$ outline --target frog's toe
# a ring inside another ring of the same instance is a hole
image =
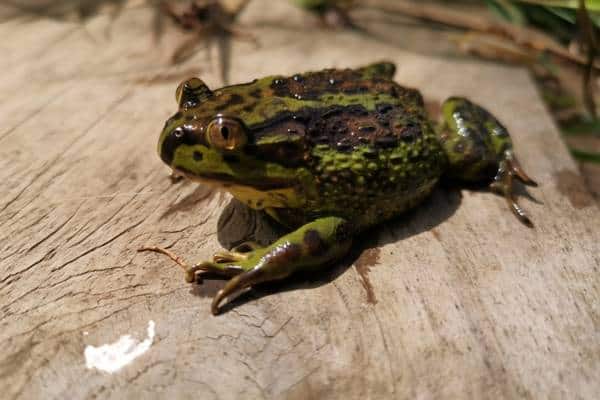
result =
[[[235,251],[219,251],[213,255],[213,262],[221,264],[225,263],[236,262],[242,261],[248,259],[248,252],[244,253]]]
[[[508,165],[513,175],[518,179],[524,184],[530,186],[536,187],[539,185],[534,180],[527,175],[523,169],[518,161],[510,151],[509,161]]]
[[[213,261],[217,263],[221,263],[238,262],[246,260],[251,257],[253,252],[263,247],[255,242],[249,241],[241,244],[235,247],[229,251],[222,251],[218,252],[213,255]]]
[[[262,248],[262,246],[257,243],[253,241],[246,241],[236,246],[231,250],[232,252],[243,253],[247,253]]]
[[[528,176],[523,170],[511,151],[507,151],[505,159],[500,161],[498,171],[493,181],[490,185],[491,190],[504,196],[511,210],[523,224],[529,227],[533,227],[533,223],[527,214],[520,206],[515,199],[514,186],[514,182],[513,178],[516,178],[525,184],[531,186],[537,186],[537,183]]]
[[[265,271],[260,268],[257,268],[238,274],[228,281],[224,287],[220,290],[213,299],[211,306],[211,311],[213,315],[219,314],[219,309],[220,305],[226,298],[239,291],[250,287],[257,283],[263,282],[265,279]]]
[[[222,277],[229,278],[237,275],[243,272],[243,268],[234,262],[219,262],[203,261],[185,269],[184,268],[186,282],[191,283],[202,283],[204,276],[216,275]]]

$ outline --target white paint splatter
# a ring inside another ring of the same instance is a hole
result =
[[[107,344],[97,347],[89,345],[85,348],[84,354],[86,361],[86,367],[89,369],[94,368],[104,372],[113,373],[119,370],[147,351],[152,344],[155,334],[155,324],[151,319],[148,324],[147,333],[148,337],[140,343],[129,335],[122,335],[119,340],[111,344]]]

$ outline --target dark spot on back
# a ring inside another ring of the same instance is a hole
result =
[[[338,151],[345,152],[352,150],[352,145],[348,139],[342,139],[336,143],[336,147]]]
[[[232,94],[228,102],[230,105],[241,104],[244,102],[244,98],[240,94],[234,93],[236,94]]]
[[[315,141],[316,141],[317,144],[328,144],[330,143],[330,139],[329,136],[325,135],[320,135],[322,136],[318,136]]]
[[[227,154],[223,155],[223,160],[228,163],[237,163],[240,161],[238,156],[233,154]]]
[[[344,111],[342,107],[333,107],[326,110],[321,114],[321,118],[328,118],[333,117],[340,114]]]
[[[365,150],[363,154],[365,158],[373,159],[377,158],[378,154],[378,152],[377,150],[372,148],[369,148]]]
[[[401,140],[408,143],[413,142],[418,138],[422,136],[421,126],[417,125],[410,125],[405,127],[401,130],[400,137]]]
[[[384,136],[380,137],[375,138],[375,145],[381,148],[392,148],[396,146],[398,141],[396,137],[392,136]]]
[[[234,105],[241,104],[245,103],[244,102],[244,97],[236,93],[234,93],[229,96],[226,101],[222,103],[217,105],[214,109],[217,111],[222,111]]]
[[[215,106],[214,109],[215,111],[219,112],[224,110],[228,108],[229,104],[226,102]]]
[[[392,156],[390,159],[390,163],[393,165],[399,165],[403,162],[403,158],[401,157],[396,156]]]
[[[359,131],[363,133],[371,133],[375,131],[377,127],[370,125],[359,126]]]
[[[393,109],[393,107],[391,104],[385,103],[379,103],[378,105],[377,103],[375,110],[379,113],[385,114]]]

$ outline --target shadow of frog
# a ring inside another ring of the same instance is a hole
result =
[[[351,267],[355,267],[366,293],[366,302],[373,304],[377,302],[373,288],[368,277],[368,272],[378,261],[380,247],[432,229],[453,215],[461,203],[461,195],[459,190],[446,190],[438,187],[426,200],[413,210],[408,211],[389,221],[378,225],[356,236],[350,251],[346,256],[329,266],[315,271],[295,274],[282,280],[258,284],[232,298],[220,307],[221,314],[247,302],[280,292],[315,288],[334,281]],[[217,232],[218,241],[224,248],[229,249],[247,241],[253,241],[263,245],[268,245],[290,231],[269,217],[264,212],[251,209],[233,198],[220,215]],[[202,297],[214,297],[223,285],[214,280],[207,280],[205,276],[202,284],[194,284],[190,293]],[[383,230],[387,234],[380,234]]]

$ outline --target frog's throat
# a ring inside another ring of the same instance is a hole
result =
[[[217,189],[227,191],[237,199],[254,209],[277,208],[298,208],[302,206],[303,202],[298,196],[294,188],[294,182],[289,182],[285,185],[279,183],[263,184],[259,186],[254,186],[233,181],[233,180],[224,176],[219,178],[206,176],[199,176],[192,174],[180,169],[173,169],[174,173],[185,177],[190,180],[206,184]]]

